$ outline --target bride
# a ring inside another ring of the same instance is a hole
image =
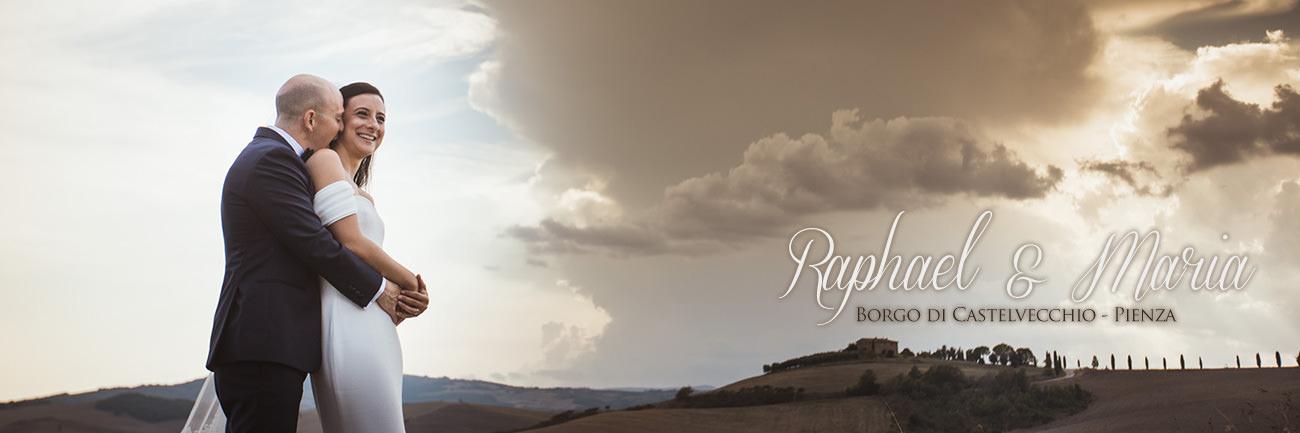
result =
[[[402,319],[377,308],[361,309],[343,296],[325,280],[321,278],[322,362],[320,370],[311,374],[312,388],[324,433],[404,432],[401,395],[403,369],[400,344],[395,327]],[[401,287],[418,287],[425,292],[423,280],[388,256],[379,245],[383,242],[384,228],[370,195],[362,189],[368,181],[372,158],[384,138],[386,115],[384,100],[378,89],[367,83],[357,82],[340,88],[345,103],[341,135],[328,147],[309,156],[306,165],[316,191],[314,201],[315,212],[342,245]],[[182,433],[216,433],[225,431],[225,419],[216,396],[212,378],[209,374]]]

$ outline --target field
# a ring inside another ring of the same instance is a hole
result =
[[[184,424],[183,420],[170,422],[150,423],[123,416],[117,416],[94,408],[92,402],[65,405],[57,404],[46,404],[0,410],[0,433],[175,433],[180,431]]]
[[[534,424],[551,416],[550,412],[473,404],[446,402],[412,403],[404,406],[407,432],[470,433],[486,433],[523,428]],[[319,419],[314,412],[306,412],[300,419],[298,433],[321,433]]]
[[[92,403],[48,404],[0,410],[0,433],[175,433],[180,431],[184,420],[151,423],[124,416],[118,416],[94,408]],[[552,413],[523,409],[450,402],[411,403],[404,407],[408,432],[469,433],[488,433],[526,427],[550,417]],[[314,411],[302,412],[298,433],[321,433],[319,419]]]
[[[888,415],[879,399],[863,398],[809,401],[776,405],[735,408],[700,409],[650,409],[634,411],[620,411],[601,414],[529,432],[544,433],[693,432],[734,433],[854,432],[859,433],[888,432]]]
[[[1078,384],[1097,398],[1084,412],[1020,432],[1051,433],[1161,432],[1212,432],[1295,431],[1300,413],[1300,369],[1287,368],[1166,371],[1128,371],[1078,370],[1073,376],[1044,383],[1053,386]],[[862,397],[819,400],[764,406],[712,409],[655,409],[603,413],[535,431],[545,433],[635,432],[896,432],[887,408],[878,398]],[[748,378],[720,388],[731,390],[760,385],[804,387],[808,392],[837,393],[868,369],[875,370],[882,381],[909,370],[914,361],[893,359],[869,363],[841,363],[798,369]],[[979,377],[1008,368],[957,363],[968,376]],[[941,361],[923,360],[915,364],[923,371]]]
[[[1122,431],[1163,432],[1283,431],[1282,416],[1289,417],[1291,431],[1295,431],[1295,424],[1300,415],[1294,399],[1290,405],[1285,403],[1288,393],[1300,398],[1300,368],[1276,368],[1252,369],[1248,368],[1176,371],[1084,371],[1072,378],[1054,382],[1059,385],[1077,383],[1094,394],[1098,399],[1083,412],[1027,431],[1046,433],[1094,433]]]
[[[548,433],[645,432],[733,432],[778,433],[823,432],[898,432],[883,400],[872,397],[856,397],[814,400],[772,405],[732,408],[694,409],[653,409],[608,412],[529,432]],[[881,382],[900,374],[906,374],[914,365],[923,372],[935,365],[945,364],[959,366],[968,377],[976,378],[1011,369],[963,362],[950,362],[922,359],[886,359],[870,362],[849,362],[812,366],[747,378],[719,388],[732,391],[748,387],[769,385],[775,387],[803,387],[807,393],[842,395],[845,388],[856,382],[865,370],[874,370]]]

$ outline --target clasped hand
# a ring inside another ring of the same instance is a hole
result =
[[[399,324],[405,319],[415,317],[423,313],[428,307],[429,299],[426,285],[420,275],[415,275],[415,278],[404,285],[400,285],[394,281],[388,280],[383,293],[376,302],[390,317],[394,324]]]

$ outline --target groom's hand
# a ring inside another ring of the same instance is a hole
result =
[[[375,302],[384,312],[388,314],[395,325],[399,323],[406,318],[399,312],[399,298],[402,288],[390,280],[386,280],[386,282],[383,293],[378,298]]]

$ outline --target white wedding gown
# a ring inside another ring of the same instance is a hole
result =
[[[395,326],[385,312],[373,304],[363,309],[356,306],[325,280],[321,278],[322,338],[322,364],[320,370],[310,376],[317,408],[324,433],[404,433],[401,393],[402,387],[402,364],[401,349]],[[354,213],[363,234],[369,239],[382,246],[384,226],[372,202],[358,194],[350,182],[340,181],[325,187],[315,195],[315,210],[326,226]],[[210,374],[181,433],[220,433],[225,431],[225,419],[216,397]]]

